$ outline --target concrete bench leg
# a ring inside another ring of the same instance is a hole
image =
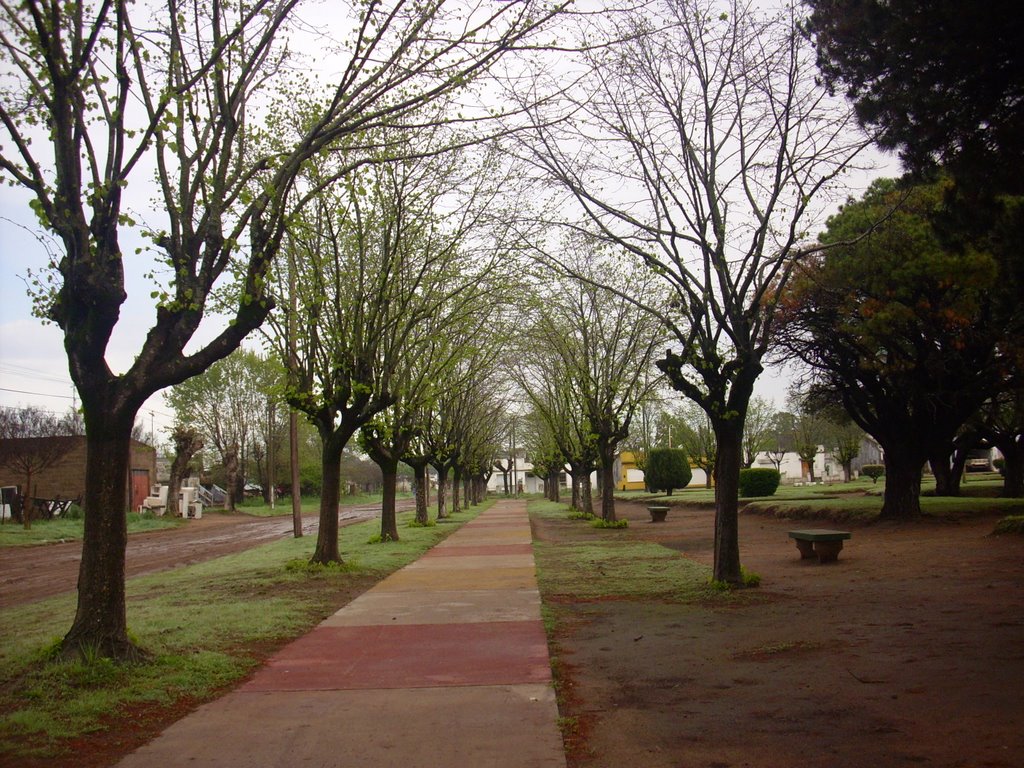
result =
[[[795,542],[801,556],[801,559],[809,559],[816,556],[813,543],[809,541],[798,539],[796,539]]]
[[[817,556],[820,563],[836,562],[839,553],[843,547],[843,541],[819,541],[814,544],[814,552]]]

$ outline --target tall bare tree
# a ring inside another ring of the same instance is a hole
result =
[[[662,279],[672,294],[671,310],[650,306],[675,339],[659,365],[675,388],[706,410],[718,441],[714,579],[741,584],[738,532],[738,479],[742,461],[743,426],[752,391],[771,341],[775,307],[817,208],[818,200],[868,142],[856,130],[850,106],[829,96],[816,80],[815,57],[801,31],[801,12],[794,7],[762,12],[757,3],[734,0],[659,0],[637,12],[597,19],[596,33],[622,41],[612,45],[591,45],[580,61],[586,68],[573,95],[571,119],[553,123],[537,111],[537,132],[523,147],[523,155],[562,186],[583,216],[574,224],[628,252]],[[573,275],[571,266],[549,251],[548,260]]]

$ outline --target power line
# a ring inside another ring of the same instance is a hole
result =
[[[27,395],[59,398],[69,400],[74,400],[75,398],[71,396],[27,391],[2,387],[0,387],[0,391]]]
[[[0,373],[4,373],[8,375],[41,380],[57,383],[70,385],[70,380],[67,376],[63,376],[11,363],[4,363],[0,365]]]

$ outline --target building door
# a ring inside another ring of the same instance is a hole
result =
[[[149,497],[151,489],[149,469],[131,469],[131,502],[130,511],[137,511],[145,498]]]

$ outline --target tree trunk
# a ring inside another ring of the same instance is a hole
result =
[[[322,471],[322,481],[319,514],[319,526],[315,549],[310,562],[321,564],[342,563],[338,544],[341,471],[340,464],[342,454],[347,441],[332,433],[327,439],[322,437],[321,467]]]
[[[882,508],[879,519],[892,520],[906,520],[918,518],[921,514],[920,501],[920,493],[923,459],[915,455],[902,452],[883,445],[885,469],[885,485]]]
[[[591,471],[587,470],[581,479],[581,498],[582,512],[593,517],[594,513],[592,494]]]
[[[570,472],[571,482],[571,508],[576,511],[582,513],[583,509],[580,477],[575,468],[573,467]]]
[[[844,482],[848,483],[852,481],[853,476],[852,463],[852,459],[842,463],[843,472],[844,474]]]
[[[299,463],[298,426],[298,415],[295,410],[291,410],[289,416],[289,444],[291,473],[291,496],[293,531],[293,537],[298,538],[303,537],[301,503],[301,483]]]
[[[32,478],[32,472],[30,468],[26,475],[25,496],[24,494],[25,502],[22,506],[22,524],[24,530],[31,530],[31,522],[35,506],[34,502],[31,482]]]
[[[127,540],[128,481],[130,462],[130,440],[135,411],[119,414],[107,412],[99,417],[94,415],[99,408],[86,406],[87,432],[86,482],[83,500],[84,514],[83,543],[78,582],[78,605],[72,626],[62,642],[64,655],[96,654],[122,660],[137,660],[143,654],[128,638],[126,618],[125,583],[125,555]]]
[[[600,480],[599,484],[601,496],[601,518],[609,523],[617,521],[614,498],[615,486],[613,475],[614,468],[615,445],[604,444],[601,451]]]
[[[558,469],[550,471],[548,478],[550,489],[550,495],[548,498],[555,503],[559,503],[561,490],[559,481],[560,473]]]
[[[429,523],[428,501],[429,489],[427,477],[425,461],[418,461],[410,466],[413,466],[415,481],[415,521],[423,526]]]
[[[457,464],[452,471],[453,475],[452,479],[451,494],[452,498],[451,503],[451,512],[453,515],[461,512],[461,505],[460,496],[462,480],[461,475],[461,469]]]
[[[222,464],[224,468],[226,477],[226,499],[225,506],[227,512],[236,512],[239,466],[238,445],[234,444],[227,448],[222,458]]]
[[[963,480],[966,464],[969,453],[969,449],[965,446],[961,446],[954,449],[951,465],[951,483],[955,488],[955,495],[959,496],[961,492],[961,484]]]
[[[449,470],[447,466],[436,466],[434,467],[438,474],[438,483],[437,502],[438,506],[437,519],[442,520],[448,518],[449,514],[447,505],[448,501],[447,496],[447,480]]]
[[[1024,442],[1016,435],[1009,435],[995,442],[1004,459],[1003,474],[1003,496],[1009,498],[1021,498],[1024,494]]]
[[[715,491],[715,526],[713,580],[733,585],[742,585],[742,579],[738,539],[739,475],[743,462],[742,440],[743,434],[743,417],[734,417],[729,419],[714,419],[713,424],[717,442],[716,464],[714,469]]]
[[[930,457],[928,462],[935,480],[935,497],[956,497],[960,495],[959,481],[955,477],[953,468],[950,461],[950,451],[937,451]]]
[[[376,460],[381,469],[383,481],[382,498],[381,541],[399,541],[399,535],[397,526],[396,505],[397,467],[399,460],[392,458]]]

